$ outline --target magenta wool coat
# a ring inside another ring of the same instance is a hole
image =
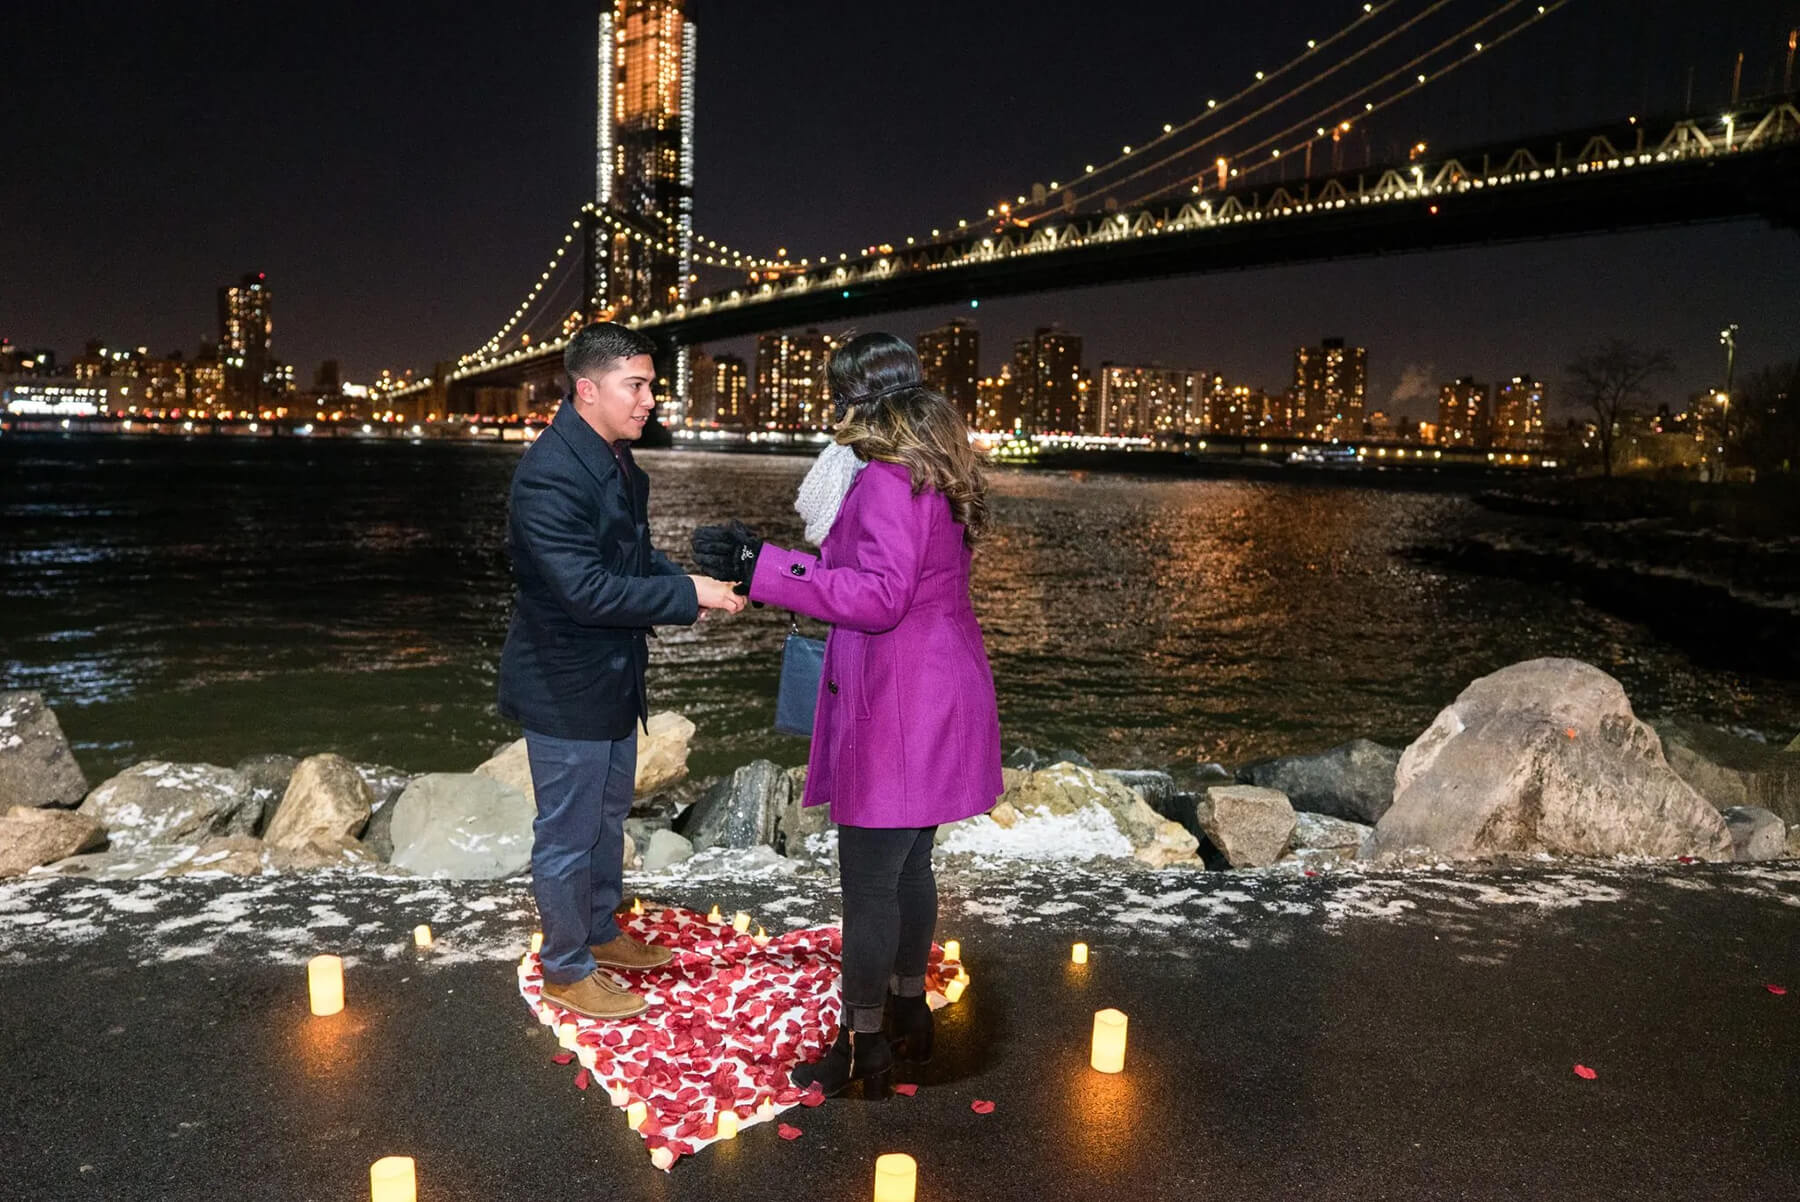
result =
[[[835,823],[871,827],[927,827],[987,812],[1004,789],[995,691],[980,629],[969,598],[970,551],[946,499],[933,488],[914,494],[906,467],[877,461],[869,463],[855,480],[817,557],[764,544],[751,582],[749,597],[834,624],[826,648],[803,804],[829,804]]]

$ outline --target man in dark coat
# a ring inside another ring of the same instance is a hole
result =
[[[647,969],[667,963],[671,953],[625,936],[613,916],[622,896],[623,825],[633,798],[638,727],[649,715],[645,683],[648,632],[656,625],[693,624],[704,609],[741,610],[745,602],[723,581],[687,574],[650,544],[647,511],[649,483],[629,452],[655,405],[653,342],[616,323],[593,323],[571,338],[564,357],[573,392],[515,469],[510,492],[508,547],[517,589],[514,613],[501,660],[498,710],[524,727],[537,807],[532,858],[533,887],[542,927],[543,996],[567,1009],[595,1018],[626,1018],[646,1009],[640,996],[619,986],[598,968]]]

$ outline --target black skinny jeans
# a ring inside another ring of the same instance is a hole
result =
[[[923,994],[924,980],[937,917],[937,894],[931,859],[937,828],[877,828],[840,825],[839,854],[844,917],[842,959],[845,1020],[851,1031],[880,1031],[889,986],[902,997]]]

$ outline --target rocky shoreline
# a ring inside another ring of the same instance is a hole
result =
[[[1554,658],[1517,664],[1474,682],[1405,750],[1359,739],[1316,755],[1289,756],[1228,770],[1213,763],[1171,771],[1096,767],[1077,752],[1016,749],[1006,757],[1004,793],[989,813],[939,828],[939,852],[988,867],[1062,861],[1118,872],[1320,873],[1463,862],[1480,869],[1559,859],[1767,860],[1800,856],[1800,737],[1784,749],[1700,727],[1639,721],[1617,681],[1587,664]],[[333,755],[252,757],[231,767],[146,760],[90,788],[52,712],[35,692],[0,693],[0,875],[104,880],[300,874],[325,870],[375,877],[500,881],[528,870],[534,802],[522,739],[470,771],[410,774]],[[806,771],[758,760],[710,781],[687,775],[694,724],[680,714],[658,713],[641,737],[636,794],[624,851],[625,869],[667,877],[719,868],[830,867],[837,842],[825,808],[801,806]]]

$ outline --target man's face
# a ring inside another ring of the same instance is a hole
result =
[[[578,413],[603,438],[610,442],[637,440],[641,436],[646,422],[655,407],[653,387],[655,372],[653,359],[648,354],[616,359],[604,369],[578,378],[575,383]]]

